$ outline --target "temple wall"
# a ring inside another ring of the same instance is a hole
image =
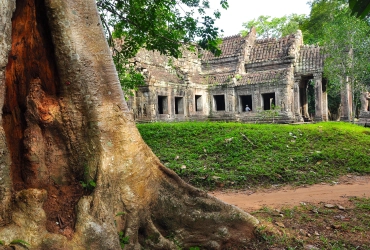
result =
[[[136,121],[172,121],[195,120],[232,120],[248,122],[277,122],[287,123],[305,121],[309,119],[307,111],[307,88],[308,80],[313,79],[315,83],[315,96],[318,100],[315,109],[315,120],[327,120],[327,107],[326,86],[323,82],[322,75],[322,69],[323,57],[318,47],[310,46],[304,46],[301,32],[279,39],[271,39],[257,40],[253,29],[247,37],[235,36],[225,38],[221,48],[223,54],[218,58],[207,52],[201,51],[202,58],[198,59],[198,54],[193,52],[184,52],[184,57],[180,59],[173,59],[155,52],[140,51],[135,59],[135,64],[145,77],[147,85],[139,88],[136,94],[128,102],[134,113]],[[251,111],[246,112],[247,104]]]

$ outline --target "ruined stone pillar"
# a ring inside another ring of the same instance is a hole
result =
[[[346,82],[341,92],[341,120],[344,121],[351,121],[352,117],[352,97],[351,88],[349,84],[348,83],[348,77],[345,77],[347,78],[343,80]]]
[[[322,117],[323,121],[328,121],[328,106],[327,89],[327,82],[323,80],[322,85]]]
[[[361,94],[361,111],[367,112],[368,110],[369,112],[369,100],[370,96],[369,92],[365,92]]]
[[[369,108],[370,100],[370,93],[368,92],[363,92],[361,96],[361,109],[360,111],[358,124],[361,125],[365,125],[369,124],[370,120],[370,112]]]
[[[294,91],[293,104],[293,108],[292,112],[294,113],[296,121],[301,121],[302,119],[302,117],[300,109],[300,89],[299,85],[300,83],[300,79],[296,79],[294,83]]]
[[[323,100],[322,81],[322,73],[316,73],[318,74],[314,74],[314,78],[315,88],[314,87],[315,95],[315,115],[314,120],[317,121],[322,121],[323,119]]]

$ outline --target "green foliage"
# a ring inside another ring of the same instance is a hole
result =
[[[125,214],[125,212],[120,212],[115,215],[117,216],[121,216]]]
[[[343,82],[344,76],[349,76],[352,83],[362,83],[369,79],[370,65],[370,54],[369,49],[370,43],[370,39],[368,35],[370,31],[370,27],[368,23],[351,16],[348,9],[342,9],[333,15],[333,17],[331,21],[324,24],[323,29],[326,34],[330,34],[330,36],[323,36],[322,41],[327,57],[325,61],[325,69],[324,67],[325,76],[332,82]]]
[[[235,79],[239,81],[240,79],[241,81],[242,77],[240,74],[236,74],[235,77]]]
[[[208,49],[219,55],[220,51],[215,42],[218,39],[220,32],[218,28],[214,26],[214,20],[220,18],[220,13],[217,9],[211,16],[207,12],[210,8],[210,3],[208,0],[204,1],[194,0],[183,0],[177,1],[159,0],[155,1],[147,0],[132,1],[122,0],[111,1],[105,0],[97,0],[97,5],[102,16],[104,26],[107,32],[110,41],[114,38],[124,38],[124,43],[121,52],[125,58],[132,58],[140,48],[145,48],[149,50],[155,50],[178,58],[181,54],[182,45],[192,43],[199,37],[202,39],[198,42],[204,49]],[[220,3],[221,8],[227,9],[228,5],[227,0],[221,0]],[[196,11],[199,18],[193,17]]]
[[[120,242],[121,249],[124,249],[125,245],[129,243],[129,236],[124,236],[124,234],[121,230],[118,234],[119,238],[119,242]]]
[[[370,211],[370,198],[352,198],[351,201],[354,202],[356,207],[362,210],[369,211]],[[369,225],[370,227],[370,224]]]
[[[273,248],[284,249],[304,249],[304,246],[312,245],[319,249],[354,249],[369,249],[369,239],[367,236],[370,230],[370,217],[368,208],[363,209],[362,206],[367,206],[370,199],[362,198],[351,198],[350,200],[355,206],[349,208],[344,211],[339,209],[326,209],[323,204],[313,204],[305,203],[300,206],[290,207],[286,207],[279,209],[273,209],[265,207],[251,213],[262,223],[256,230],[256,240],[246,249],[269,249]],[[283,230],[280,225],[284,225]],[[281,233],[276,233],[277,229]],[[270,229],[274,226],[274,230]]]
[[[27,248],[27,246],[29,246],[31,245],[27,242],[23,240],[17,239],[14,240],[9,243],[12,244],[17,244]]]
[[[352,12],[351,14],[357,17],[361,18],[365,18],[370,12],[370,0],[349,0],[349,6]]]
[[[326,57],[324,64],[324,76],[328,81],[328,89],[329,97],[334,103],[329,102],[330,108],[332,113],[336,113],[338,109],[338,104],[335,96],[339,96],[341,91],[348,83],[352,89],[352,113],[355,114],[360,104],[360,99],[358,98],[362,92],[368,91],[370,83],[370,37],[369,39],[370,28],[369,21],[359,19],[351,15],[352,12],[348,6],[348,0],[314,0],[310,2],[311,6],[310,16],[306,18],[300,27],[303,33],[305,43],[310,44],[319,44],[322,48],[322,52]]]
[[[141,86],[145,84],[144,77],[141,72],[140,72],[136,69],[134,64],[130,64],[128,59],[124,58],[122,54],[117,51],[113,54],[113,60],[115,64],[119,80],[126,99],[130,96],[133,96],[135,91],[137,90],[139,86]]]
[[[311,184],[335,179],[339,176],[347,173],[370,174],[370,150],[365,146],[370,144],[370,129],[346,123],[338,123],[334,122],[302,125],[244,124],[236,123],[190,122],[183,123],[161,123],[141,124],[137,125],[142,137],[160,159],[163,164],[176,172],[184,179],[196,186],[205,188],[226,187],[244,187],[256,185],[303,184]]]
[[[87,163],[86,165],[85,163],[84,168],[84,177],[83,181],[80,181],[80,184],[85,190],[90,192],[94,190],[96,186],[95,177],[94,179],[94,174],[90,172],[90,169]]]
[[[323,27],[324,33],[329,35],[323,36],[321,40],[324,46],[324,52],[327,56],[324,65],[324,75],[329,81],[329,91],[339,93],[345,86],[345,84],[349,84],[352,89],[352,100],[353,104],[352,111],[355,114],[356,107],[360,105],[359,95],[369,89],[370,79],[370,36],[369,38],[370,28],[369,23],[363,20],[351,16],[351,12],[346,5],[342,5],[337,8],[333,8],[330,22],[325,23]]]
[[[266,16],[262,15],[257,18],[244,23],[243,22],[243,27],[246,29],[241,31],[241,35],[247,35],[249,31],[254,26],[256,29],[257,36],[261,38],[279,38],[296,32],[299,28],[306,18],[305,15],[292,14],[290,15],[286,15],[280,18],[276,17],[272,18],[270,16]]]
[[[140,48],[144,48],[148,50],[157,50],[162,54],[166,54],[177,58],[181,56],[185,44],[189,50],[195,50],[195,42],[202,48],[209,50],[216,55],[220,55],[221,51],[219,47],[222,41],[219,37],[221,32],[218,28],[214,26],[214,21],[220,17],[220,13],[217,9],[211,16],[207,12],[210,8],[210,4],[208,0],[203,1],[195,0],[182,0],[178,1],[168,0],[139,0],[135,1],[119,0],[114,1],[104,0],[97,0],[98,9],[101,15],[103,26],[106,32],[109,45],[113,51],[113,58],[118,74],[121,85],[126,97],[133,95],[133,91],[139,86],[144,84],[144,78],[140,71],[136,69],[134,62],[129,60],[136,55]],[[220,3],[221,8],[228,9],[228,4],[227,0],[221,0]],[[194,18],[195,12],[200,18]],[[121,41],[117,46],[117,38]]]
[[[273,123],[275,122],[275,118],[278,114],[279,116],[279,111],[281,108],[280,106],[276,106],[272,104],[271,105],[271,109],[267,110],[265,110],[257,109],[258,115],[256,122],[264,122],[271,121],[271,123]]]
[[[345,0],[314,0],[310,2],[311,7],[311,11],[309,17],[304,21],[300,27],[302,31],[304,39],[305,44],[316,44],[323,45],[323,40],[326,35],[330,36],[333,34],[328,34],[323,30],[324,25],[332,21],[333,17],[333,14],[338,12],[341,8],[345,7]]]
[[[0,240],[0,245],[4,245],[5,244],[4,241]]]
[[[96,182],[92,180],[86,182],[80,181],[81,186],[85,189],[89,191],[93,191],[94,190],[96,186]]]

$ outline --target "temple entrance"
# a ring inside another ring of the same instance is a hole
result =
[[[250,95],[241,95],[239,100],[240,102],[240,110],[238,111],[242,112],[246,112],[246,107],[248,104],[248,106],[252,112],[253,108],[252,103],[252,96]]]
[[[175,114],[184,114],[184,110],[183,97],[175,97]]]
[[[202,96],[200,95],[195,95],[195,110],[198,111],[203,111],[203,103]]]
[[[225,111],[225,96],[223,95],[214,95],[213,98],[214,98],[214,102],[215,110],[218,111]]]
[[[161,114],[168,114],[168,97],[166,96],[158,96],[158,113]]]
[[[315,112],[315,93],[313,79],[313,75],[309,75],[311,76],[302,76],[302,77],[299,84],[299,91],[300,109],[300,113],[306,123],[307,122],[312,121],[312,117],[314,116]]]
[[[262,94],[263,108],[263,110],[270,110],[274,107],[275,107],[276,103],[275,105],[275,93],[265,93],[267,94]]]

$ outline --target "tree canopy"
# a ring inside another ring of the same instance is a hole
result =
[[[113,57],[122,87],[126,95],[131,93],[131,90],[144,83],[143,76],[135,70],[135,65],[129,62],[130,58],[134,57],[140,48],[144,48],[148,50],[156,50],[162,53],[176,58],[180,57],[185,46],[189,49],[194,50],[196,44],[202,48],[210,51],[216,55],[220,55],[221,51],[219,47],[221,40],[220,38],[222,31],[214,25],[215,20],[221,17],[219,10],[209,13],[211,7],[208,0],[125,0],[97,0],[97,4],[106,33],[109,45],[113,50]],[[228,4],[227,0],[220,0],[220,8],[228,9]],[[121,39],[123,42],[116,46],[115,39]]]
[[[111,46],[114,38],[124,38],[124,43],[122,44],[121,53],[127,58],[134,56],[139,48],[144,48],[151,50],[156,50],[162,53],[177,57],[181,56],[181,50],[184,45],[189,45],[195,42],[204,49],[208,49],[218,56],[221,52],[219,48],[221,30],[214,26],[215,19],[221,18],[220,10],[216,10],[212,15],[208,13],[211,7],[209,1],[191,0],[118,0],[111,1],[107,0],[97,0],[97,5],[102,17],[106,32]],[[220,8],[228,9],[228,4],[227,0],[220,0]]]
[[[329,98],[333,98],[338,95],[340,90],[348,83],[351,85],[354,95],[358,96],[370,86],[370,35],[370,20],[368,16],[370,9],[370,0],[313,0],[309,2],[311,10],[308,16],[294,14],[277,18],[272,18],[268,16],[262,16],[242,24],[247,30],[241,32],[245,34],[253,26],[255,26],[259,37],[263,38],[272,37],[279,37],[293,33],[298,29],[302,30],[305,44],[311,44],[320,45],[326,56],[324,67],[324,75],[329,81]],[[354,99],[355,106],[357,101]]]
[[[370,0],[349,0],[349,6],[352,12],[352,14],[356,16],[356,17],[365,18],[370,12]]]
[[[246,29],[241,31],[241,35],[246,35],[252,27],[255,27],[256,29],[257,36],[261,38],[277,38],[288,35],[297,31],[302,23],[305,19],[305,15],[292,14],[290,15],[286,15],[282,17],[276,17],[272,18],[271,16],[266,16],[262,15],[257,18],[244,23],[243,22],[243,27]]]

